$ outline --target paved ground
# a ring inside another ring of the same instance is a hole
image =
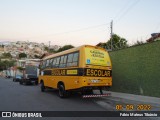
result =
[[[111,111],[109,110],[115,111],[115,108],[116,104],[123,104],[121,103],[127,102],[127,104],[131,104],[135,102],[133,101],[127,101],[119,98],[119,99],[114,97],[102,98],[92,98],[86,99],[82,98],[79,94],[72,95],[71,97],[66,99],[62,99],[57,96],[57,91],[51,90],[49,90],[43,93],[40,90],[40,86],[31,85],[29,86],[21,85],[20,86],[18,82],[13,82],[12,79],[8,79],[2,78],[0,76],[0,111]],[[58,120],[64,119],[71,120],[69,119],[78,120],[82,119],[91,120],[97,120],[101,119],[105,120],[107,119],[104,117],[91,117],[87,118],[83,117],[84,118],[79,117],[73,118],[74,117],[68,118],[63,118],[58,117],[53,119]],[[136,118],[134,116],[133,120],[141,119],[145,120],[146,118]],[[45,120],[52,119],[54,118],[41,118]],[[109,119],[116,119],[113,117],[109,118],[106,118]],[[124,118],[118,118],[121,119],[129,119],[126,117]],[[157,118],[147,118],[148,119],[159,119]],[[13,118],[16,119],[18,118]]]
[[[41,92],[40,90],[40,86],[30,85],[24,86],[26,85],[19,85],[19,83],[17,82],[12,82],[12,80],[11,79],[7,79],[3,80],[1,78],[0,83],[0,97],[1,95],[0,104],[0,111],[5,110],[12,111],[16,110],[23,111],[61,111],[73,111],[77,110],[82,111],[103,111],[108,109],[106,107],[106,109],[96,104],[91,100],[93,99],[84,99],[77,95],[75,96],[71,96],[70,98],[66,99],[62,99],[58,97],[57,93],[58,92],[53,90],[49,90],[46,92]]]
[[[104,105],[108,106],[107,108],[111,107],[110,108],[110,110],[111,110],[115,111],[116,109],[115,105],[122,105],[124,107],[123,110],[124,112],[127,108],[126,107],[130,105],[134,107],[133,110],[137,110],[138,109],[139,111],[145,111],[145,109],[146,105],[151,107],[150,110],[153,111],[160,111],[160,98],[152,97],[137,95],[122,93],[113,92],[109,91],[103,91],[104,95],[106,93],[111,93],[111,96],[107,97],[103,97],[104,100],[99,103],[103,104],[104,102]],[[95,93],[97,93],[100,91],[95,91]],[[144,110],[143,109],[144,106]],[[149,107],[148,108],[149,110]]]

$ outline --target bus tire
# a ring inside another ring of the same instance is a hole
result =
[[[58,91],[60,99],[61,98],[66,98],[67,96],[67,90],[66,92],[65,88],[63,84],[59,84],[58,87]]]
[[[43,81],[39,84],[41,84],[41,92],[44,92],[45,90],[44,82]]]

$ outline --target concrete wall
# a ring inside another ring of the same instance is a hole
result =
[[[140,94],[148,96],[151,96],[160,97],[160,41],[155,42],[137,46],[115,51],[109,53],[112,61],[113,69],[113,85],[111,89],[111,91],[116,91],[120,92],[136,94]]]

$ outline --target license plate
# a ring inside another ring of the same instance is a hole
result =
[[[100,80],[91,80],[92,83],[96,83],[100,82]]]

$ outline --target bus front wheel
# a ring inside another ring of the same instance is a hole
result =
[[[44,92],[45,91],[45,87],[43,82],[41,82],[41,92]]]

